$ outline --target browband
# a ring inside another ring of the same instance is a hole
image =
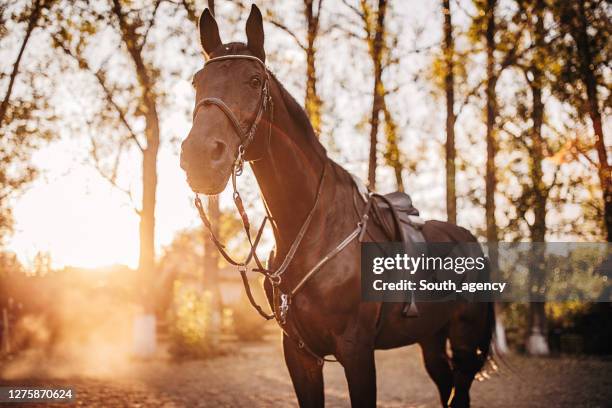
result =
[[[213,58],[210,59],[205,62],[205,66],[211,63],[217,62],[219,61],[237,59],[243,59],[252,60],[258,62],[267,72],[267,68],[265,64],[262,60],[257,57],[248,55],[227,55],[225,56],[221,56]]]

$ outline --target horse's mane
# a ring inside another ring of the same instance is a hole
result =
[[[269,73],[275,82],[280,90],[283,101],[290,115],[299,126],[303,130],[312,146],[322,159],[327,158],[326,150],[323,145],[319,142],[311,123],[304,109],[286,89],[273,73]]]
[[[289,114],[302,130],[308,141],[314,149],[317,154],[324,160],[327,156],[326,150],[323,145],[319,142],[311,123],[304,109],[285,88],[272,72],[268,70],[272,79],[279,88],[283,102],[285,105]],[[211,58],[229,55],[253,55],[246,44],[239,42],[231,42],[233,43],[224,44],[211,53]]]

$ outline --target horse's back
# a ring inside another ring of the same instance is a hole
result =
[[[437,332],[440,328],[449,324],[450,320],[466,312],[472,315],[469,320],[480,319],[486,308],[486,304],[474,304],[468,309],[475,309],[467,311],[465,302],[418,302],[419,316],[414,318],[408,318],[403,316],[402,312],[404,305],[400,303],[388,303],[383,312],[381,329],[376,342],[376,347],[380,349],[393,348],[420,342],[429,338]],[[427,244],[434,243],[476,243],[477,239],[471,232],[464,228],[451,223],[437,220],[427,220],[422,227],[421,231]],[[479,246],[469,245],[459,247],[455,256],[482,256],[482,251]],[[430,256],[447,256],[448,245],[438,246],[429,246]]]
[[[421,231],[427,243],[462,242],[477,242],[476,237],[468,230],[455,224],[443,221],[435,220],[429,220],[424,223]]]

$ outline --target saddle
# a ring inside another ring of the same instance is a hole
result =
[[[412,257],[417,257],[423,254],[422,245],[414,245],[418,243],[425,243],[425,239],[422,233],[422,228],[425,222],[419,215],[419,211],[413,204],[411,197],[406,193],[398,191],[383,195],[370,192],[360,180],[353,176],[356,185],[361,197],[366,201],[369,194],[373,195],[372,211],[373,215],[372,219],[376,223],[383,229],[389,240],[402,242],[405,253]],[[418,317],[418,312],[413,293],[411,293],[411,301],[405,303],[402,311],[403,317]]]
[[[390,239],[399,240],[405,244],[426,242],[421,231],[425,221],[419,216],[419,212],[417,208],[413,206],[411,197],[406,193],[398,191],[384,195],[374,195],[378,198],[374,203],[374,211],[379,213],[377,216]]]

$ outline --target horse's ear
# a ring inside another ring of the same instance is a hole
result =
[[[256,56],[265,62],[264,39],[263,21],[261,12],[257,6],[253,4],[246,24],[247,44],[250,51]]]
[[[220,37],[219,32],[218,26],[214,18],[208,8],[206,8],[200,17],[199,21],[200,39],[202,47],[206,54],[209,55],[222,44]]]

